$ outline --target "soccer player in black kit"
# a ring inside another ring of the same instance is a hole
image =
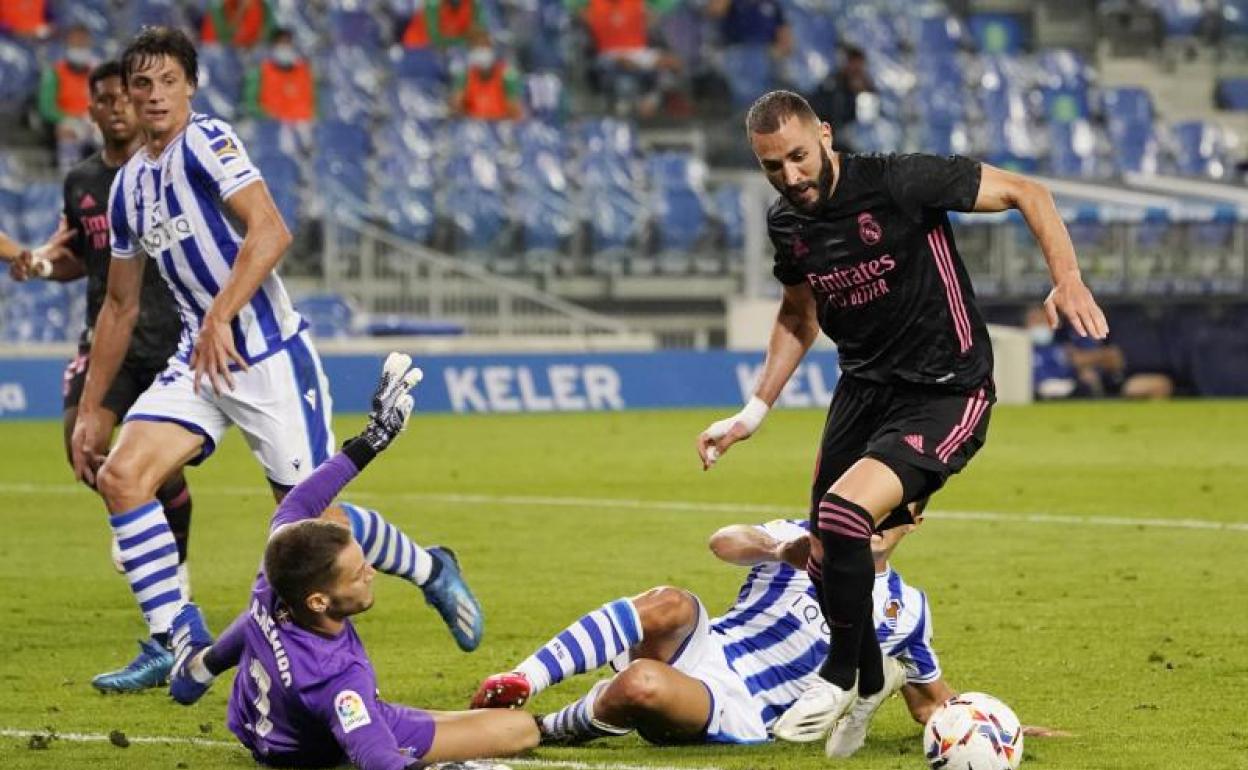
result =
[[[768,211],[769,234],[775,248],[774,274],[785,288],[755,395],[738,414],[710,425],[697,439],[704,470],[756,430],[821,329],[836,343],[842,373],[828,412],[811,495],[812,553],[808,566],[830,628],[831,646],[819,680],[774,724],[774,735],[785,740],[814,741],[827,736],[829,756],[849,756],[862,744],[840,736],[865,734],[865,727],[895,684],[885,682],[880,648],[871,632],[871,593],[874,575],[869,540],[876,529],[910,521],[951,475],[961,470],[984,442],[994,395],[990,339],[956,246],[946,211],[1020,211],[1044,254],[1055,286],[1044,303],[1049,321],[1055,328],[1063,317],[1078,334],[1101,339],[1109,333],[1105,317],[1082,281],[1071,241],[1047,188],[1028,179],[964,157],[924,155],[861,155],[833,152],[829,124],[821,123],[802,96],[775,90],[757,100],[747,115],[747,133],[766,177],[782,195]]]
[[[70,454],[70,441],[89,364],[93,329],[105,296],[111,254],[107,208],[111,184],[117,172],[143,144],[137,117],[123,86],[119,61],[101,63],[88,77],[91,100],[88,112],[104,137],[103,149],[71,168],[64,182],[64,222],[61,229],[69,231],[69,257],[53,260],[44,269],[48,280],[67,282],[87,277],[87,318],[76,355],[65,371],[63,391],[64,436],[67,458]],[[94,454],[104,456],[114,428],[138,397],[165,368],[169,357],[175,352],[182,328],[175,302],[158,270],[150,269],[144,273],[138,321],[123,364],[102,402]],[[181,470],[164,483],[158,494],[179,550],[179,572],[185,581],[184,565],[191,512],[191,496]],[[165,679],[173,662],[170,652],[152,648],[150,677]],[[40,275],[27,251],[12,272],[21,281]],[[111,690],[107,678],[94,682],[98,689]]]

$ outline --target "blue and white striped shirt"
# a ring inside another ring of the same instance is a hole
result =
[[[725,657],[760,704],[764,722],[769,726],[810,686],[827,655],[829,632],[813,586],[805,572],[779,562],[764,562],[751,569],[732,608],[711,622],[712,631],[720,635]],[[931,623],[925,593],[907,585],[892,568],[877,574],[873,591],[873,611],[877,636],[885,654],[898,658],[907,670],[907,681],[913,683],[930,682],[940,677],[939,663],[930,645]],[[776,520],[759,527],[774,538],[785,541],[807,534],[809,525],[807,521]]]
[[[113,256],[130,259],[142,249],[157,265],[177,302],[184,328],[177,355],[187,361],[205,313],[228,279],[243,240],[232,223],[224,204],[235,192],[263,179],[228,123],[194,113],[184,132],[168,144],[158,159],[152,159],[144,149],[135,154],[116,176],[110,193],[109,214]],[[236,348],[250,364],[278,350],[304,326],[278,275],[271,273],[231,323]]]

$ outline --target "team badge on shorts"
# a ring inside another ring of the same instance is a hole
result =
[[[860,238],[866,245],[873,245],[879,242],[883,236],[882,228],[874,218],[870,212],[863,212],[858,217],[859,232]]]
[[[355,729],[371,723],[371,719],[363,700],[359,694],[352,690],[343,690],[336,695],[334,699],[335,712],[345,733],[349,733]]]

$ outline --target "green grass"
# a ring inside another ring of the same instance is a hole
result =
[[[728,606],[741,571],[717,562],[704,547],[706,535],[722,524],[768,517],[729,509],[618,508],[589,498],[803,507],[822,416],[815,412],[777,412],[760,435],[704,474],[697,468],[692,439],[717,414],[690,411],[558,416],[417,416],[409,433],[359,480],[346,497],[376,507],[422,542],[452,544],[487,609],[487,639],[477,654],[461,655],[414,588],[393,580],[379,580],[377,605],[357,623],[372,655],[385,698],[440,709],[462,708],[481,676],[512,665],[576,616],[605,600],[667,582],[696,590],[713,610]],[[1025,721],[1068,729],[1074,738],[1028,740],[1024,768],[1248,768],[1248,734],[1239,704],[1248,681],[1248,531],[944,519],[937,514],[897,554],[894,565],[933,600],[936,645],[953,686],[989,691],[1009,702]],[[90,689],[90,676],[128,660],[143,629],[129,593],[109,563],[103,507],[88,491],[73,488],[53,423],[0,423],[0,495],[6,526],[0,542],[0,728],[232,739],[224,727],[226,680],[193,709],[173,706],[162,693],[105,698]],[[1181,402],[1166,404],[1077,404],[997,409],[986,449],[932,504],[937,510],[1241,522],[1248,521],[1248,403]],[[191,473],[195,504],[191,553],[196,597],[218,630],[242,608],[259,557],[271,508],[261,473],[234,434],[209,463]],[[30,750],[25,739],[0,736],[0,768],[248,768],[248,755],[231,747],[53,742],[48,750]],[[611,764],[733,768],[825,768],[819,746],[653,748],[630,738],[577,749],[541,749],[533,759]],[[919,731],[896,700],[882,710],[866,746],[845,768],[921,768]],[[541,695],[534,708],[549,711],[585,691],[592,678],[582,677]],[[500,496],[586,498],[577,504],[499,502]],[[497,499],[476,502],[427,499],[436,494],[477,494]],[[354,431],[360,420],[348,416],[337,423],[340,437]]]

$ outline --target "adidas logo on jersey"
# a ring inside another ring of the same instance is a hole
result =
[[[923,436],[919,434],[911,434],[904,436],[903,441],[918,453],[923,454],[924,450],[923,443]]]
[[[91,209],[96,207],[97,203],[93,196],[88,192],[82,196],[79,202],[79,208],[83,210]]]

